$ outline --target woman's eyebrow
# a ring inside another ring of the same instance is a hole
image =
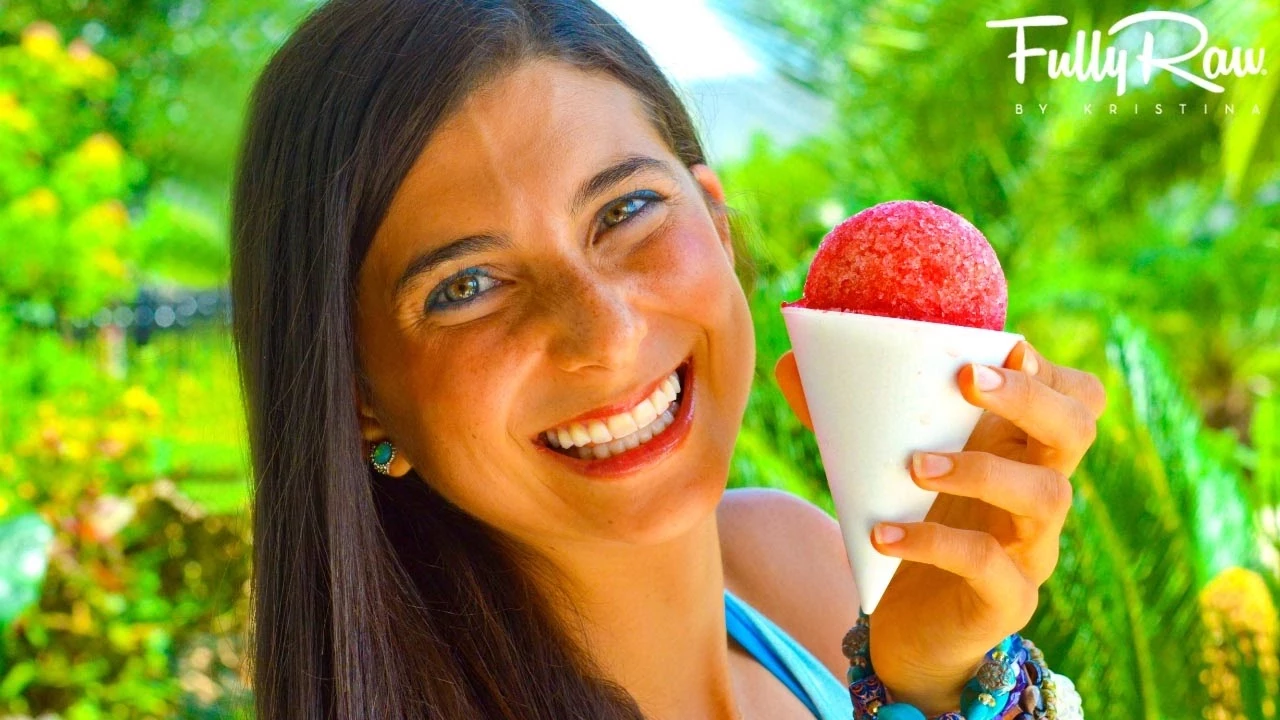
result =
[[[493,250],[506,249],[512,245],[508,237],[488,234],[481,234],[466,237],[452,242],[418,256],[407,266],[397,281],[393,291],[393,302],[398,302],[400,297],[415,278],[430,272],[438,266],[456,258],[470,254]]]
[[[393,302],[398,302],[400,297],[415,278],[430,272],[440,265],[452,260],[469,254],[510,248],[511,244],[510,238],[488,234],[480,234],[466,237],[419,255],[409,263],[398,279],[392,292]],[[570,205],[570,213],[576,215],[594,198],[609,188],[645,170],[659,170],[669,174],[669,166],[660,160],[645,155],[629,155],[597,173],[582,184],[574,195]]]
[[[669,169],[666,163],[652,157],[641,155],[630,155],[599,172],[582,184],[574,196],[569,208],[570,215],[576,215],[595,197],[612,186],[623,181],[644,170],[660,170],[669,174]]]

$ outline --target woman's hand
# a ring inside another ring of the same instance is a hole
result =
[[[957,376],[964,399],[985,410],[962,452],[941,454],[938,476],[929,478],[920,452],[912,460],[911,477],[920,487],[940,492],[924,522],[897,524],[906,535],[892,544],[872,538],[877,551],[904,559],[871,618],[872,666],[895,700],[911,703],[930,716],[958,709],[962,686],[976,673],[987,651],[1028,623],[1038,606],[1039,588],[1053,572],[1059,558],[1059,537],[1071,505],[1072,489],[1069,478],[1096,437],[1096,422],[1107,402],[1103,385],[1093,374],[1047,362],[1025,342],[1018,343],[1001,368],[990,368],[1000,383],[990,390],[979,389],[973,366],[965,366]],[[793,354],[788,350],[774,367],[777,381],[798,419],[813,429]]]

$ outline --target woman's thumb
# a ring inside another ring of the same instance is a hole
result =
[[[809,409],[804,394],[797,366],[793,352],[789,349],[779,359],[775,365],[774,371],[776,381],[785,398],[802,425],[812,431],[813,427]]]

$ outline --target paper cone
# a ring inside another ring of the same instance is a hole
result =
[[[873,613],[902,560],[879,553],[871,544],[870,533],[877,522],[918,522],[924,519],[938,493],[922,489],[912,481],[907,465],[914,451],[954,452],[962,450],[983,411],[963,398],[955,378],[959,369],[970,362],[1000,366],[1022,336],[1001,331],[791,306],[782,309],[852,569],[863,611]]]

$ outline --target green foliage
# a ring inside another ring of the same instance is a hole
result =
[[[1198,415],[1143,332],[1123,314],[1115,314],[1106,347],[1112,364],[1122,375],[1122,385],[1131,397],[1133,431],[1147,434],[1147,441],[1141,444],[1156,453],[1150,465],[1160,465],[1168,479],[1173,515],[1186,520],[1191,535],[1196,586],[1201,586],[1227,568],[1236,565],[1256,565],[1256,530],[1249,509],[1243,477],[1235,463],[1235,440],[1205,431]]]
[[[225,214],[225,192],[230,183],[231,161],[241,128],[241,118],[250,85],[261,66],[303,14],[319,3],[315,0],[269,0],[254,3],[156,0],[143,3],[112,0],[8,0],[0,6],[0,46],[36,21],[48,22],[60,30],[63,36],[84,42],[109,63],[124,70],[116,78],[117,91],[106,110],[104,130],[121,140],[152,173],[154,178],[176,179],[201,198],[194,204],[213,208],[220,223]]]
[[[1199,601],[1202,591],[1224,575],[1243,572],[1261,581],[1256,539],[1242,473],[1229,453],[1233,446],[1214,441],[1218,435],[1204,429],[1158,348],[1123,313],[1112,311],[1099,319],[1106,329],[1107,375],[1110,406],[1100,422],[1098,439],[1072,480],[1077,491],[1072,516],[1064,530],[1060,564],[1046,587],[1045,600],[1028,630],[1054,662],[1084,688],[1087,711],[1106,713],[1104,708],[1120,704],[1142,717],[1199,717],[1211,704],[1209,684],[1162,682],[1174,672],[1196,678],[1200,659],[1194,649],[1209,651],[1223,642],[1212,637]],[[1107,662],[1096,662],[1100,647],[1106,647]]]
[[[80,39],[63,48],[58,30],[45,22],[26,27],[20,45],[0,47],[0,179],[0,252],[17,260],[0,267],[0,304],[24,303],[47,308],[54,318],[83,317],[112,302],[132,299],[140,282],[164,280],[216,286],[226,274],[227,252],[218,226],[207,215],[184,208],[175,198],[159,191],[148,194],[143,207],[131,213],[129,205],[148,177],[147,168],[110,133],[102,130],[111,103],[117,96],[117,70]]]
[[[1275,574],[1270,576],[1275,596],[1280,597],[1280,393],[1261,397],[1255,408],[1250,428],[1252,448],[1246,448],[1242,454],[1242,464],[1252,471],[1252,481],[1248,485],[1251,506],[1259,509],[1263,537],[1260,543],[1260,551],[1266,565],[1275,569]]]
[[[172,717],[189,694],[206,698],[208,702],[235,702],[244,691],[233,669],[239,667],[242,649],[239,634],[248,610],[245,598],[247,537],[241,523],[207,516],[166,481],[134,484],[125,495],[115,495],[89,484],[68,498],[45,495],[39,487],[33,501],[61,524],[38,611],[20,618],[7,642],[12,660],[0,685],[0,708],[12,712],[56,711],[74,717]],[[219,650],[211,657],[206,647],[211,644]],[[227,635],[211,642],[210,632]]]
[[[243,435],[230,347],[225,336],[166,340],[136,350],[128,378],[105,376],[95,360],[51,333],[9,330],[0,334],[9,356],[0,385],[0,397],[40,397],[22,409],[3,404],[0,513],[37,512],[54,528],[50,563],[38,605],[19,617],[2,636],[0,667],[0,714],[57,712],[66,717],[196,717],[215,712],[220,716],[247,700],[240,676],[246,623],[249,538],[243,508],[248,489],[239,448]],[[189,481],[230,516],[212,515],[182,490]]]
[[[4,298],[31,300],[51,304],[56,311],[85,315],[107,299],[131,291],[120,255],[129,253],[128,215],[120,199],[142,172],[110,135],[96,132],[91,108],[110,96],[115,69],[82,46],[65,52],[51,26],[30,27],[21,45],[0,48],[0,133],[0,175],[8,178],[0,198],[0,251],[20,261],[5,264],[0,285]]]
[[[248,700],[241,675],[247,608],[248,548],[242,414],[229,339],[223,330],[209,334],[157,335],[140,348],[105,330],[98,338],[72,339],[65,321],[132,298],[141,284],[213,287],[225,283],[228,262],[223,221],[208,210],[226,185],[239,106],[227,102],[229,85],[246,89],[252,75],[241,66],[265,57],[267,24],[232,39],[254,41],[255,52],[240,52],[222,42],[226,22],[196,29],[195,20],[233,16],[248,26],[265,14],[219,9],[185,23],[174,18],[197,6],[172,2],[168,18],[107,2],[95,18],[62,3],[50,3],[46,14],[26,6],[0,11],[0,250],[12,260],[0,269],[0,340],[5,370],[0,376],[0,521],[7,532],[38,517],[51,534],[47,573],[35,599],[14,583],[0,620],[0,715],[54,713],[66,718],[131,717],[225,717]],[[177,60],[195,31],[207,47],[200,73]],[[197,99],[198,127],[213,135],[182,131],[180,99]],[[19,327],[14,315],[56,323],[59,333]],[[110,24],[132,18],[137,35],[117,36]],[[102,358],[118,351],[128,359],[116,370]],[[63,45],[65,31],[83,34]],[[165,31],[149,37],[143,27]],[[219,53],[232,61],[213,63]]]
[[[758,135],[752,140],[750,160],[739,165],[723,168],[727,197],[758,271],[754,289],[748,298],[756,330],[756,371],[731,469],[730,487],[761,486],[781,489],[806,498],[833,513],[835,509],[823,479],[816,441],[792,414],[773,379],[773,366],[791,345],[779,309],[781,302],[799,297],[808,260],[829,223],[836,183],[829,150],[823,140],[787,152],[775,147],[765,135]]]

